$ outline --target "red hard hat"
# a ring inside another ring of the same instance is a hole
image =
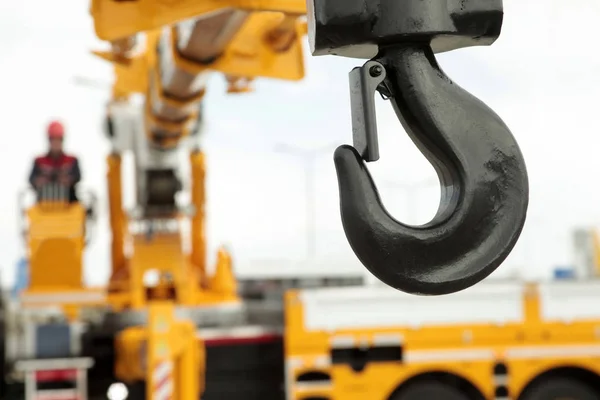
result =
[[[63,124],[57,121],[52,121],[48,126],[47,131],[48,137],[52,139],[53,138],[58,138],[62,139],[64,136],[64,128]]]

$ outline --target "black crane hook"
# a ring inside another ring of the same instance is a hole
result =
[[[314,0],[316,4],[309,4],[309,39],[314,54],[365,55],[375,47],[377,55],[361,67],[355,68],[350,75],[354,146],[342,145],[336,151],[334,157],[338,177],[342,220],[346,235],[354,252],[369,271],[386,284],[408,293],[438,295],[459,291],[475,284],[491,274],[511,252],[524,225],[528,203],[528,181],[524,159],[516,141],[507,126],[490,108],[448,78],[438,65],[433,49],[446,50],[478,44],[490,44],[499,36],[502,19],[502,0],[479,1],[473,0],[441,0],[425,2],[418,0],[382,0],[365,2],[356,0]],[[385,210],[365,163],[379,159],[374,99],[376,90],[389,99],[409,136],[434,167],[439,177],[442,191],[439,209],[433,220],[423,226],[410,226],[397,221]],[[344,27],[334,36],[331,28]]]

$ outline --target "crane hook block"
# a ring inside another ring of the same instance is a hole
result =
[[[347,238],[354,252],[369,271],[386,284],[404,292],[425,295],[440,295],[456,292],[472,286],[491,274],[504,260],[517,242],[525,221],[528,204],[528,179],[524,159],[515,138],[500,117],[482,102],[453,82],[438,65],[434,53],[471,46],[492,44],[500,34],[503,16],[502,0],[457,0],[309,0],[308,11],[309,41],[313,55],[329,54],[370,59],[350,72],[350,85],[353,137],[353,146],[342,145],[335,151],[334,158],[338,178],[342,221]],[[374,97],[376,91],[390,101],[401,123],[415,144],[435,168],[441,184],[441,200],[437,214],[429,223],[419,226],[410,226],[397,221],[385,209],[365,163],[379,159]]]

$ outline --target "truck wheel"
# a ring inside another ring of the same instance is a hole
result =
[[[526,390],[519,400],[558,400],[562,399],[577,400],[594,400],[598,399],[598,395],[592,387],[576,379],[564,378],[550,378],[534,385]]]
[[[427,399],[454,400],[470,400],[468,396],[455,387],[433,380],[427,380],[413,383],[402,389],[393,395],[389,400],[423,400]]]

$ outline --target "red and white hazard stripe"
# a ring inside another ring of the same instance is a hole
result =
[[[77,369],[67,369],[65,370],[41,370],[35,372],[35,377],[37,382],[45,382],[76,381],[77,377]]]
[[[172,362],[168,361],[162,361],[155,366],[153,373],[153,381],[154,393],[153,400],[173,400],[173,367]]]

